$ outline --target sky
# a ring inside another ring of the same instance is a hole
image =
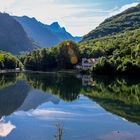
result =
[[[111,16],[119,13],[130,7],[136,6],[140,1],[140,0],[0,0],[0,11],[2,12],[6,12],[12,15],[21,16],[25,15],[30,17],[34,17],[45,24],[50,24],[57,21],[62,26],[66,27],[67,31],[71,33],[76,36],[81,36],[86,34],[95,28],[102,22],[107,18]]]

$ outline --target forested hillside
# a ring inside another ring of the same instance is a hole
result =
[[[97,60],[94,64],[93,67],[93,71],[94,73],[103,74],[139,74],[140,72],[140,4],[139,4],[135,7],[130,8],[123,12],[117,15],[107,19],[102,23],[94,30],[85,36],[84,37],[83,41],[80,43],[80,47],[81,57],[93,58],[97,58]]]
[[[127,31],[132,30],[138,29],[140,26],[140,3],[138,6],[130,8],[123,12],[115,16],[111,17],[107,19],[102,23],[94,30],[93,30],[89,33],[83,37],[83,41],[93,39],[102,37],[107,36],[114,35],[114,34]]]
[[[138,30],[130,31],[126,31],[128,32],[118,34],[113,36],[109,36],[97,39],[95,39],[83,42],[82,41],[80,49],[81,51],[81,56],[84,57],[91,57],[98,58],[96,62],[93,67],[93,71],[99,74],[112,74],[116,73],[133,74],[140,73],[140,29],[136,29]]]

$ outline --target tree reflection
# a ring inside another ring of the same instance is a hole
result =
[[[11,85],[15,83],[16,81],[16,74],[15,73],[13,74],[0,74],[0,89],[2,89]]]
[[[50,92],[58,96],[62,99],[66,101],[72,101],[78,98],[79,96],[82,84],[81,85],[81,80],[75,77],[75,75],[70,75],[66,76],[65,74],[60,74],[60,73],[58,74],[37,74],[39,75],[33,74],[26,74],[26,77],[29,84],[36,89],[38,89],[42,90],[46,92]]]
[[[83,89],[83,93],[90,98],[95,101],[108,111],[123,117],[128,120],[132,122],[135,122],[140,125],[140,80],[136,78],[135,79],[131,78],[130,79],[120,78],[114,78],[112,79],[108,77],[104,77],[100,78],[95,78],[95,84],[94,89],[88,91]]]
[[[66,101],[72,101],[78,98],[80,93],[90,98],[94,101],[95,101],[108,111],[123,117],[130,121],[135,122],[140,125],[140,80],[136,78],[108,77],[109,76],[101,77],[94,77],[93,80],[93,84],[92,82],[90,87],[89,83],[86,87],[85,84],[82,87],[82,81],[85,80],[85,76],[81,76],[81,78],[77,79],[75,75],[55,74],[37,74],[39,75],[32,74],[28,74],[26,75],[28,83],[34,87],[35,88],[40,89],[44,91],[51,92],[51,93],[56,95],[60,98]],[[88,80],[87,77],[90,77],[86,75],[86,80]]]
[[[60,99],[67,101],[73,101],[77,99],[81,94],[88,97],[94,101],[95,101],[101,106],[108,111],[125,118],[129,121],[134,122],[140,125],[140,81],[138,78],[112,77],[93,77],[93,80],[91,80],[91,76],[77,76],[73,74],[65,74],[61,73],[49,74],[39,74],[27,73],[25,74],[21,74],[1,75],[0,78],[1,87],[0,88],[0,119],[2,116],[9,115],[15,111],[22,105],[28,94],[32,86],[34,89],[38,89],[48,93],[49,92],[53,94],[53,95],[57,95]]]

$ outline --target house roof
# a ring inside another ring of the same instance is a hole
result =
[[[97,60],[94,58],[89,58],[91,59],[83,58],[82,60],[84,63],[95,62]]]

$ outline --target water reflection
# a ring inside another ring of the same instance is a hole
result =
[[[22,104],[26,98],[29,91],[30,91],[30,87],[26,82],[22,80],[17,80],[16,82],[16,75],[15,75],[8,80],[7,81],[7,75],[5,75],[3,76],[1,81],[6,81],[4,82],[3,83],[3,87],[0,91],[0,119],[3,116],[7,116],[9,115],[18,109]],[[4,79],[5,77],[6,79]],[[8,85],[10,86],[7,86]]]
[[[113,77],[93,77],[93,78],[89,75],[79,75],[59,73],[55,74],[38,74],[26,73],[24,74],[6,74],[0,76],[0,84],[1,82],[0,91],[0,119],[1,117],[0,126],[0,137],[4,137],[14,130],[16,126],[10,122],[2,119],[5,116],[10,116],[12,113],[17,116],[23,115],[33,117],[37,117],[45,120],[49,119],[53,119],[57,116],[62,118],[61,119],[67,118],[69,120],[75,117],[76,122],[81,116],[76,112],[82,111],[83,114],[84,110],[86,113],[83,118],[87,116],[88,120],[92,119],[99,118],[105,114],[107,118],[107,113],[110,112],[117,115],[130,122],[136,123],[140,126],[140,80],[137,78]],[[112,136],[118,138],[122,136],[124,139],[128,132],[124,133],[114,131],[116,132],[111,132],[98,138],[103,140],[103,137],[110,140]],[[93,106],[89,105],[89,100],[85,99],[85,97],[96,103],[108,112],[93,112],[96,114],[90,114],[92,110],[96,110],[97,105]],[[46,103],[47,103],[49,107],[49,103],[56,105],[55,109],[46,109]],[[68,102],[70,106],[64,104],[59,106],[61,108],[57,108],[61,101]],[[83,105],[82,98],[84,98],[84,103]],[[69,110],[72,109],[72,112],[69,112]],[[78,104],[71,104],[75,102]],[[42,104],[43,108],[40,107]],[[82,102],[82,104],[79,103]]]
[[[41,104],[50,101],[57,105],[60,102],[59,98],[68,101],[72,101],[78,99],[79,95],[82,94],[90,98],[95,101],[108,111],[109,111],[125,118],[130,121],[140,123],[140,80],[135,78],[127,79],[117,77],[113,78],[107,77],[94,77],[91,81],[91,76],[88,75],[80,76],[62,74],[31,74],[29,73],[24,75],[22,74],[0,75],[0,79],[1,86],[0,95],[0,116],[10,115],[13,112],[17,110],[22,110],[26,111],[28,110],[37,108]],[[31,88],[37,89],[32,91]],[[88,81],[87,83],[86,85],[86,81]]]
[[[84,90],[83,93],[93,100],[97,102],[97,103],[108,111],[123,117],[128,120],[132,122],[136,122],[139,126],[140,124],[140,80],[136,78],[134,80],[133,78],[127,79],[123,79],[118,77],[113,79],[111,79],[107,77],[103,77],[104,80],[99,79],[95,79],[95,83],[94,90],[87,90],[89,91]]]
[[[15,83],[16,81],[16,74],[15,73],[13,74],[0,74],[0,89],[2,89],[11,85]]]
[[[11,124],[10,120],[9,122],[5,122],[4,118],[3,120],[2,118],[0,121],[0,137],[5,137],[9,135],[12,131],[12,130],[16,128],[16,126],[15,126],[12,124]]]
[[[77,76],[73,75],[69,75],[67,76],[64,74],[37,74],[39,75],[31,74],[26,74],[26,77],[28,82],[33,88],[43,90],[45,92],[50,92],[55,95],[59,96],[60,98],[66,101],[72,101],[78,98],[81,88],[81,80],[75,77]]]
[[[51,102],[55,104],[57,104],[61,101],[60,100],[57,96],[55,96],[50,93],[46,93],[46,94],[43,92],[38,90],[34,90],[30,92],[29,93],[26,97],[26,98],[22,104],[18,109],[18,111],[28,111],[32,109],[35,109],[40,105],[47,102]]]

